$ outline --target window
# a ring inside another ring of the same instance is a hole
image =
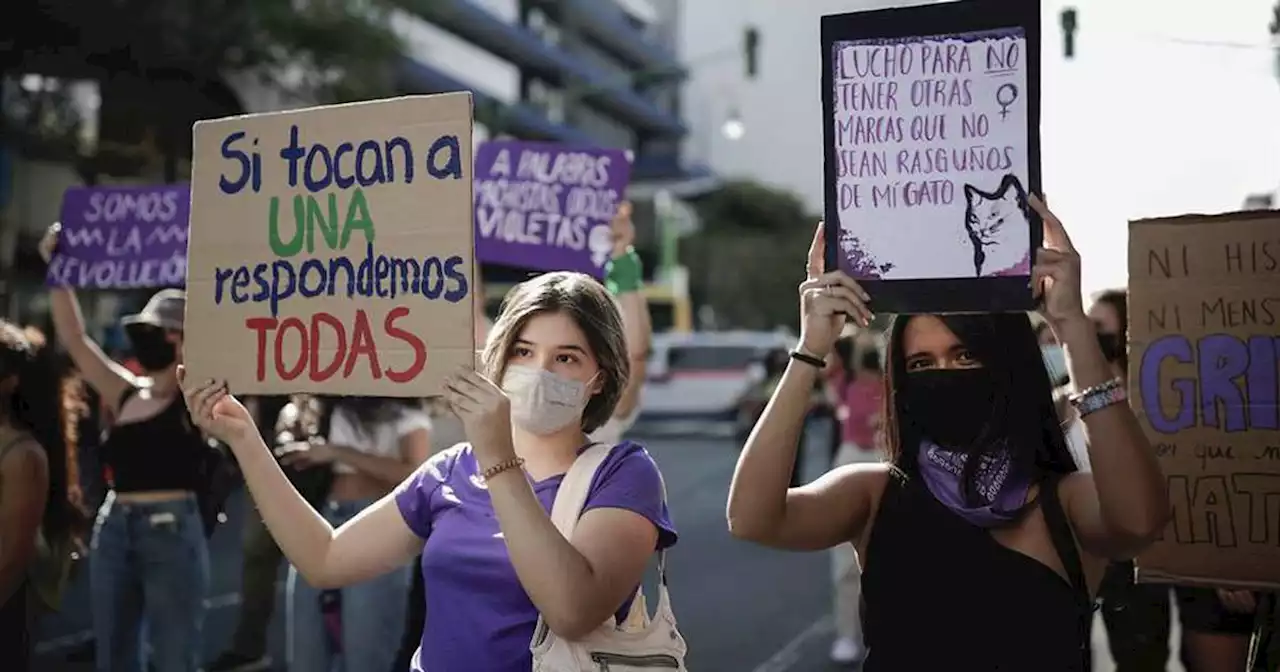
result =
[[[669,370],[673,372],[686,371],[734,371],[746,369],[761,358],[763,354],[759,348],[740,346],[683,346],[670,348],[668,362]]]
[[[526,16],[526,27],[533,33],[538,36],[545,42],[552,45],[557,45],[561,43],[562,35],[560,29],[544,11],[536,8],[530,8]]]
[[[528,89],[528,102],[543,112],[549,120],[555,123],[564,123],[566,116],[566,110],[565,97],[562,91],[540,80],[530,79]]]

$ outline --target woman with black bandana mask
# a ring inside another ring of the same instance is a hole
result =
[[[823,274],[824,236],[820,225],[811,247],[807,281],[801,285],[802,344],[739,459],[728,499],[729,528],[736,536],[777,548],[816,551],[852,541],[862,566],[864,634],[868,650],[863,671],[940,669],[1078,671],[1090,669],[1089,634],[1093,595],[1108,559],[1134,556],[1161,532],[1170,513],[1165,481],[1152,451],[1098,345],[1094,327],[1082,309],[1078,257],[1058,219],[1034,196],[1031,203],[1044,219],[1046,247],[1036,251],[1031,280],[1043,314],[1066,349],[1071,375],[1083,391],[1073,400],[1084,422],[1095,473],[1078,473],[1067,447],[1036,337],[1026,314],[898,316],[891,325],[886,357],[885,432],[886,463],[841,466],[802,488],[787,488],[787,472],[802,424],[808,390],[847,317],[869,324],[868,295],[842,271]]]
[[[205,530],[196,493],[208,488],[211,447],[191,422],[178,386],[176,371],[181,357],[185,295],[181,290],[167,289],[153,295],[141,312],[122,320],[134,354],[147,376],[137,376],[109,359],[87,333],[75,293],[68,287],[51,288],[51,310],[57,337],[86,382],[111,406],[113,421],[100,448],[100,459],[111,471],[110,489],[98,513],[91,544],[90,590],[98,672],[147,669],[140,633],[149,633],[151,668],[156,672],[194,672],[199,669],[205,596],[209,582],[209,560]],[[48,262],[56,246],[61,226],[53,224],[41,244],[41,254]]]

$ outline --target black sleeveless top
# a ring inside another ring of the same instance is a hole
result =
[[[1056,493],[1059,477],[1042,482],[1039,503],[1071,584],[1043,563],[1000,544],[984,529],[969,524],[937,501],[920,480],[890,473],[868,542],[868,563],[862,580],[864,633],[868,651],[862,672],[903,672],[952,669],[1011,672],[1086,672],[1089,668],[1089,631],[1092,607],[1072,533]]]
[[[99,449],[102,460],[112,471],[112,489],[122,493],[164,490],[199,490],[205,479],[205,458],[211,449],[191,420],[182,396],[176,396],[160,413],[143,420],[113,426]],[[123,408],[125,401],[138,391],[131,387],[122,398],[118,407]]]

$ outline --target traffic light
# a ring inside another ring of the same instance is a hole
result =
[[[743,46],[746,77],[753,80],[757,76],[759,67],[758,60],[760,41],[760,37],[758,29],[753,26],[750,26],[745,29]]]
[[[1064,50],[1064,55],[1066,59],[1073,59],[1075,54],[1075,38],[1077,27],[1077,11],[1073,7],[1062,10],[1060,17],[1061,28],[1063,32]]]

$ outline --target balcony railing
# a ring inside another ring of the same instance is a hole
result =
[[[397,0],[404,9],[519,66],[527,72],[558,86],[577,89],[583,93],[583,100],[595,108],[638,130],[665,137],[681,137],[688,131],[679,118],[668,113],[630,88],[629,83],[617,81],[609,74],[567,52],[545,42],[523,27],[509,23],[467,0]]]

